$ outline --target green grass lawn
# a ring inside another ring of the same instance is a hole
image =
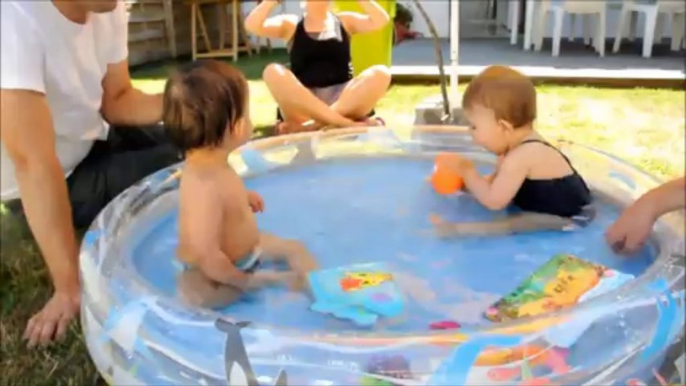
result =
[[[683,91],[638,89],[621,90],[541,85],[539,89],[539,117],[537,126],[544,136],[551,138],[563,138],[601,148],[633,163],[663,179],[684,174],[685,111]],[[78,325],[73,325],[66,340],[44,349],[27,350],[20,338],[26,322],[50,295],[50,286],[46,269],[24,226],[3,212],[1,217],[0,282],[0,385],[34,384],[39,385],[84,385],[97,383],[98,376],[89,359]],[[242,58],[238,63],[250,80],[252,120],[259,129],[256,136],[266,135],[274,120],[276,106],[259,77],[266,62],[286,60],[284,53],[276,53],[247,60]],[[394,86],[380,103],[376,111],[384,117],[389,125],[412,122],[414,106],[424,98],[439,93],[438,85],[414,85],[410,86]],[[149,92],[160,92],[163,88],[164,77],[173,66],[166,64],[137,69],[133,73],[136,85]]]

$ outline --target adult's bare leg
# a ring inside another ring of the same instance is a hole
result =
[[[383,65],[376,65],[367,69],[360,74],[348,83],[341,92],[336,101],[331,104],[332,109],[345,117],[362,124],[373,126],[379,124],[375,121],[367,118],[369,114],[374,108],[378,102],[386,93],[391,81],[390,69]],[[315,121],[309,121],[301,125],[303,131],[318,130],[322,125]]]
[[[270,64],[265,69],[263,73],[263,78],[270,92],[279,106],[286,121],[291,121],[301,124],[310,119],[325,125],[340,127],[353,126],[358,125],[354,121],[339,114],[329,106],[314,95],[304,86],[300,83],[292,72],[284,66],[279,64]]]
[[[375,65],[365,70],[346,85],[337,101],[332,104],[331,108],[338,113],[346,117],[357,121],[365,119],[370,112],[374,109],[378,102],[386,93],[391,81],[391,76],[390,69],[383,65]]]

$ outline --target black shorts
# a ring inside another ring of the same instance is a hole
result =
[[[166,136],[162,124],[144,127],[112,127],[105,141],[96,141],[86,158],[78,165],[67,179],[67,183],[74,224],[77,229],[87,228],[100,211],[117,195],[143,178],[159,170],[182,161],[182,154],[171,144]],[[14,200],[5,205],[16,214],[20,214],[22,210],[20,200]]]

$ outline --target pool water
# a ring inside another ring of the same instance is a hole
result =
[[[468,326],[489,323],[482,314],[492,303],[513,290],[535,270],[556,254],[571,254],[635,276],[641,274],[652,262],[653,251],[648,248],[631,257],[615,255],[606,245],[603,236],[605,229],[619,216],[619,208],[597,200],[598,213],[594,221],[586,228],[568,232],[542,232],[518,235],[440,239],[434,235],[427,217],[434,212],[453,222],[485,221],[506,215],[505,211],[493,212],[485,209],[470,195],[438,196],[426,180],[433,167],[432,160],[402,158],[347,158],[280,170],[246,179],[247,187],[261,194],[265,203],[265,212],[257,215],[260,228],[280,236],[302,240],[324,268],[371,262],[384,262],[390,265],[408,299],[404,315],[400,318],[380,324],[373,328],[399,332],[426,331],[430,323],[449,319]],[[354,324],[308,310],[310,301],[308,297],[278,288],[272,288],[253,293],[221,312],[244,320],[307,331],[354,329]],[[175,296],[175,278],[181,268],[175,258],[177,213],[173,212],[159,221],[131,250],[134,262],[140,274],[166,296]],[[484,167],[483,173],[492,171]]]

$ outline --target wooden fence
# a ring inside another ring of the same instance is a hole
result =
[[[184,0],[125,0],[130,13],[129,24],[129,61],[130,65],[142,64],[147,62],[191,54],[191,15],[190,6],[186,4]],[[210,4],[201,7],[212,44],[216,45],[218,41],[218,28],[217,5]],[[204,48],[203,42],[198,41],[199,47]]]

